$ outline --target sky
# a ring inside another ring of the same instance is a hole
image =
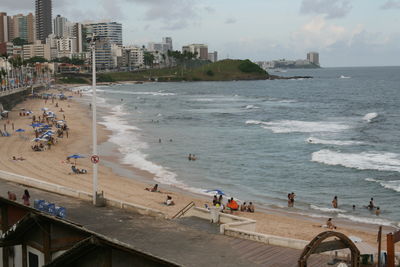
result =
[[[163,36],[173,37],[174,49],[180,50],[183,45],[194,43],[206,43],[211,51],[218,51],[219,59],[228,58],[250,59],[256,61],[280,59],[305,59],[307,52],[315,51],[320,53],[320,62],[323,67],[356,66],[400,66],[400,0],[196,0],[53,0],[53,16],[59,14],[75,22],[103,20],[122,22],[124,45],[145,45],[149,42],[160,42]],[[34,12],[34,0],[1,0],[0,11],[6,12],[10,15],[21,13]]]

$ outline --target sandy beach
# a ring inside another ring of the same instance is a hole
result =
[[[92,192],[92,165],[89,157],[76,159],[77,167],[88,170],[88,174],[72,174],[71,163],[66,162],[67,156],[73,154],[91,155],[91,111],[88,104],[80,104],[76,99],[80,96],[68,91],[66,96],[74,96],[69,100],[55,100],[53,104],[52,100],[34,99],[30,99],[16,106],[9,114],[9,122],[2,120],[0,126],[2,130],[4,125],[12,136],[8,137],[1,137],[0,156],[0,169],[6,171],[34,178],[87,192]],[[120,166],[135,175],[142,177],[141,181],[119,175],[100,161],[99,168],[99,190],[104,192],[105,196],[126,201],[160,210],[171,217],[190,202],[194,201],[197,206],[203,207],[205,203],[211,204],[211,199],[206,199],[202,196],[198,196],[161,185],[160,187],[161,193],[153,193],[145,190],[146,187],[151,187],[155,182],[151,173],[125,166]],[[269,210],[258,211],[256,206],[256,213],[235,212],[235,215],[242,216],[257,220],[257,232],[305,240],[310,240],[325,229],[318,226],[326,223],[324,219],[314,218],[303,218],[299,215],[293,215],[288,213]],[[40,152],[34,152],[31,148],[32,140],[35,136],[33,129],[30,125],[32,121],[31,117],[18,115],[22,108],[33,111],[36,116],[40,115],[44,107],[56,113],[61,120],[64,113],[69,129],[69,137],[58,138],[58,142],[48,150]],[[338,226],[337,230],[349,236],[356,236],[377,248],[377,239],[378,225],[359,224],[343,220],[333,222]],[[98,140],[99,144],[107,141],[111,133],[99,125],[98,130]],[[171,206],[163,205],[167,195],[171,195],[177,205]],[[12,156],[25,158],[25,160],[19,161],[12,160]],[[384,236],[382,244],[386,248],[386,237]],[[19,128],[24,129],[26,132],[14,132]],[[384,227],[385,234],[392,228]],[[119,159],[106,159],[117,163]],[[19,196],[23,192],[15,192]],[[65,112],[60,112],[61,107]],[[14,131],[11,130],[14,123]],[[53,89],[52,93],[58,92]]]

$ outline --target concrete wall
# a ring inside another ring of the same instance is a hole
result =
[[[16,105],[24,100],[31,92],[31,91],[30,87],[25,87],[23,88],[16,88],[9,91],[0,91],[0,102],[3,106],[5,110],[10,110]],[[40,90],[44,89],[44,85],[35,85],[34,87],[34,91]]]
[[[255,231],[256,227],[256,221],[249,219],[233,215],[220,212],[219,214],[220,230],[221,234],[224,234],[225,228],[240,229],[250,231]],[[210,210],[203,208],[197,207],[193,207],[187,211],[182,217],[196,217],[207,220],[211,221],[212,219]]]
[[[61,195],[69,196],[87,201],[92,201],[92,194],[86,192],[73,189],[51,183],[45,182],[37,179],[8,172],[0,170],[0,179],[19,184],[32,187],[51,192],[57,193]],[[105,198],[106,204],[112,206],[119,208],[124,209],[135,212],[140,214],[158,217],[166,218],[166,214],[158,210],[132,203],[125,202],[120,200]]]

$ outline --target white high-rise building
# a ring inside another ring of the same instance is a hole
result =
[[[94,34],[102,39],[107,40],[111,43],[116,44],[120,46],[122,46],[123,42],[122,35],[122,24],[115,22],[99,22],[97,23],[89,23],[85,24],[85,26],[87,30],[87,34]]]
[[[148,51],[152,52],[156,52],[157,51],[165,54],[168,50],[172,51],[173,49],[172,42],[172,38],[170,37],[163,37],[163,39],[161,43],[151,42],[148,43],[147,47]]]
[[[57,15],[56,18],[53,19],[53,32],[54,34],[57,38],[66,37],[68,36],[68,22],[67,18],[60,16],[62,15]]]
[[[310,52],[308,53],[307,54],[307,60],[310,62],[319,66],[320,65],[319,60],[319,53],[317,52]]]

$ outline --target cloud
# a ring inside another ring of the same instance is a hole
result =
[[[163,26],[160,28],[168,30],[177,30],[189,27],[191,25],[198,23],[200,19],[202,11],[203,12],[211,13],[215,11],[211,7],[199,5],[196,1],[192,0],[167,0],[169,1],[161,0],[125,0],[123,1],[133,3],[140,4],[146,7],[146,10],[144,14],[144,20],[151,21],[159,21]]]
[[[300,27],[297,31],[292,34],[291,38],[291,42],[297,44],[298,49],[322,49],[328,47],[336,42],[344,40],[349,38],[350,33],[343,27],[328,23],[322,16],[317,16],[310,21]]]
[[[225,24],[233,24],[237,22],[238,21],[234,18],[228,18],[225,20]]]
[[[400,1],[388,0],[390,1],[386,1],[381,7],[381,9],[400,9]]]
[[[324,15],[328,19],[344,17],[351,11],[352,7],[349,0],[303,0],[301,4],[300,11],[301,14],[311,14]]]

